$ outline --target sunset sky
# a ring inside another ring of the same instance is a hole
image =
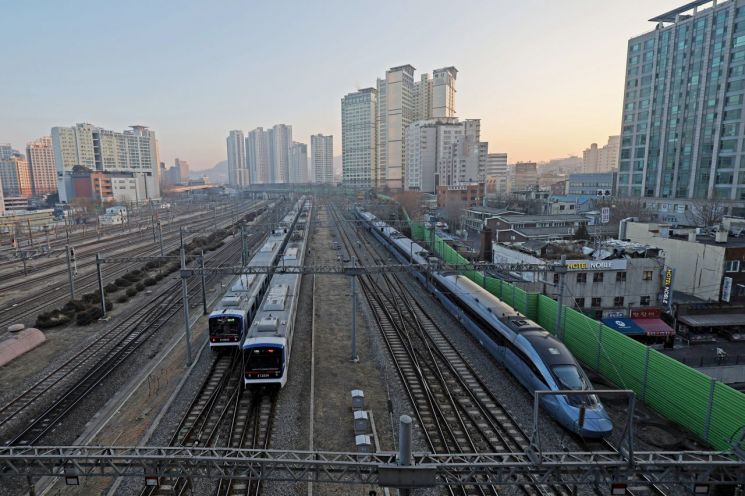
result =
[[[510,160],[545,160],[579,153],[592,142],[604,143],[609,135],[619,133],[627,39],[654,28],[647,19],[686,2],[682,0],[570,0],[472,1],[338,2],[159,1],[103,2],[98,1],[30,2],[2,0],[4,73],[0,79],[0,140],[24,149],[27,141],[49,133],[51,126],[88,122],[118,131],[135,122],[155,129],[161,146],[161,160],[171,164],[175,156],[189,161],[194,169],[205,169],[226,158],[225,139],[228,131],[284,123],[293,125],[294,140],[308,143],[313,133],[334,134],[335,154],[340,154],[340,99],[345,93],[369,86],[390,67],[410,63],[420,72],[451,65],[458,69],[456,108],[459,118],[481,118],[482,139],[490,142],[490,151],[507,151]]]

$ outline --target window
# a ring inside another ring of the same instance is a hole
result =
[[[576,282],[579,283],[586,283],[587,281],[587,274],[585,273],[578,273],[576,277],[577,277]]]
[[[640,301],[640,306],[649,306],[651,297],[649,296],[641,296]]]
[[[575,298],[575,306],[578,308],[584,308],[585,306],[585,298]]]
[[[622,296],[618,296],[614,297],[614,306],[617,307],[623,307],[624,305],[624,297]]]
[[[619,282],[625,282],[626,280],[626,272],[617,272],[616,275],[616,281]]]
[[[740,267],[740,261],[738,260],[729,260],[725,261],[725,271],[728,272],[738,272]]]
[[[559,284],[560,275],[558,273],[554,273],[556,274],[553,274],[553,283],[555,284]]]
[[[602,300],[600,297],[593,297],[591,300],[591,306],[594,307],[601,307],[602,303],[601,304]]]
[[[643,280],[646,281],[651,281],[653,276],[653,271],[644,271],[643,274]]]
[[[594,273],[593,274],[593,282],[603,282],[604,277],[604,273],[600,272],[596,272]]]

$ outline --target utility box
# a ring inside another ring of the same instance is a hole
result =
[[[369,415],[367,411],[361,410],[355,410],[354,413],[354,431],[356,435],[365,434],[370,433],[370,424]]]
[[[351,390],[352,402],[352,410],[364,410],[364,394],[363,390],[359,389]]]
[[[357,449],[357,453],[372,453],[372,448],[371,437],[368,435],[355,435],[355,442]]]

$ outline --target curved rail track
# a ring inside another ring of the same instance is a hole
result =
[[[178,289],[180,282],[175,282],[162,290],[143,307],[139,309],[96,341],[91,343],[0,409],[0,429],[20,420],[19,415],[39,406],[44,401],[50,403],[43,411],[25,425],[21,433],[12,437],[6,444],[32,445],[57,426],[73,408],[98,384],[181,309],[181,298]],[[210,256],[213,265],[232,263],[240,256],[241,244],[235,242],[225,246]],[[190,304],[196,303],[201,297],[200,292],[195,290],[201,282],[194,277],[189,284],[191,289]],[[258,232],[251,236],[254,243],[264,235]],[[206,278],[210,280],[218,276],[211,275]]]
[[[529,445],[529,438],[516,421],[485,385],[467,361],[453,345],[434,320],[429,317],[418,301],[395,274],[383,274],[376,276],[360,276],[361,286],[388,348],[405,390],[410,399],[424,439],[433,451],[439,453],[525,451]],[[336,210],[332,209],[338,230],[346,248],[361,260],[372,258],[378,263],[384,263],[365,237],[354,233]],[[520,487],[526,495],[569,495],[573,492],[568,487],[544,485],[529,477]],[[499,494],[499,487],[485,484],[449,489],[450,494],[478,495]]]
[[[60,305],[69,299],[67,283],[60,281],[50,289],[46,288],[35,295],[25,297],[15,302],[10,302],[8,306],[0,311],[0,327],[6,326],[20,320],[27,319],[36,315],[47,308]],[[77,277],[75,282],[77,294],[82,294],[88,291],[97,289],[97,272],[93,270]],[[110,270],[105,270],[103,274],[104,284],[111,282],[131,269],[126,266],[121,266]],[[159,247],[154,247],[150,245],[125,254],[130,257],[143,256],[157,256],[160,252]],[[174,239],[167,243],[164,239],[164,250],[167,252],[180,246],[179,235],[176,231]],[[212,223],[212,219],[208,219],[206,224],[201,223],[197,226],[206,227]],[[193,238],[200,233],[194,232],[189,235]],[[261,207],[257,207],[247,211],[250,213]],[[189,241],[185,233],[185,242]],[[67,268],[62,270],[66,274]],[[44,279],[54,276],[50,275]]]

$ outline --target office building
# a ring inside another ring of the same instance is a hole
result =
[[[524,191],[538,188],[538,183],[537,164],[534,162],[520,162],[515,164],[513,169],[512,186],[512,192],[520,191]]]
[[[130,130],[119,132],[104,129],[85,123],[70,127],[52,127],[52,141],[55,157],[55,164],[57,175],[57,184],[61,202],[70,202],[74,197],[72,186],[72,171],[77,165],[92,171],[98,171],[119,176],[133,178],[138,188],[133,201],[141,201],[160,197],[159,184],[159,167],[158,146],[155,133],[144,126],[131,126]]]
[[[176,171],[178,182],[182,184],[188,184],[190,175],[190,168],[188,162],[179,158],[175,158],[174,163],[174,167]]]
[[[739,201],[745,200],[745,164],[741,153],[745,116],[742,108],[745,85],[745,59],[742,52],[745,47],[745,4],[740,0],[717,3],[700,0],[691,2],[649,20],[656,23],[654,30],[628,41],[617,193],[622,196],[677,199],[718,199]]]
[[[19,153],[18,150],[13,149],[11,145],[7,143],[0,143],[0,160],[4,159],[8,159],[15,154]]]
[[[485,181],[489,184],[493,184],[490,191],[487,187],[487,194],[491,193],[498,194],[503,194],[508,192],[510,187],[509,178],[509,171],[507,153],[488,153],[486,158]],[[490,183],[488,178],[494,178]]]
[[[568,174],[566,192],[570,195],[576,195],[599,196],[608,197],[614,194],[616,186],[617,176],[617,172],[606,172],[602,173],[582,173]]]
[[[240,130],[231,130],[226,140],[227,144],[228,170],[228,185],[234,188],[243,188],[251,184],[251,179],[247,168],[246,145],[244,133]]]
[[[345,185],[357,188],[369,188],[377,186],[377,125],[377,92],[375,88],[367,88],[348,94],[341,100],[342,125],[342,180]]]
[[[2,186],[4,197],[20,197],[27,198],[33,195],[32,181],[28,163],[25,156],[19,153],[15,152],[7,158],[0,158],[0,183]]]
[[[333,136],[329,135],[325,136],[321,134],[311,135],[311,167],[313,175],[313,182],[319,184],[332,184],[334,180],[333,175]]]
[[[57,180],[51,136],[46,136],[30,142],[26,146],[26,155],[30,171],[33,193],[36,196],[57,192]]]
[[[289,182],[295,184],[308,183],[308,163],[307,144],[297,142],[293,142],[289,150]]]

